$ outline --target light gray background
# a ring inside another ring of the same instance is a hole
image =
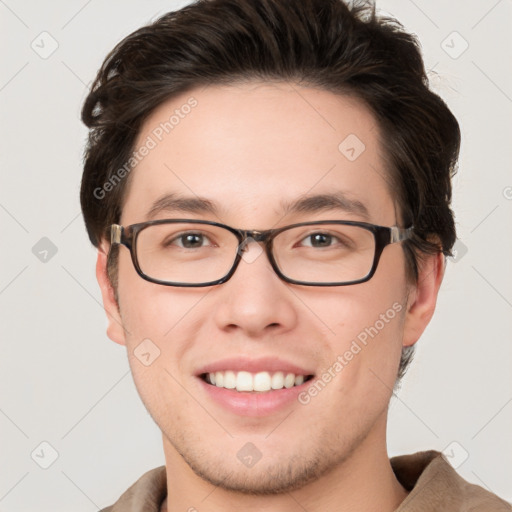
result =
[[[188,3],[172,1],[82,0],[0,0],[1,65],[0,69],[1,165],[0,213],[2,241],[0,287],[1,334],[0,463],[0,511],[93,511],[114,502],[143,472],[164,463],[160,432],[139,400],[129,370],[125,350],[105,336],[106,322],[94,273],[95,254],[86,237],[78,201],[82,151],[86,132],[78,117],[87,89],[105,55],[122,37],[161,14]],[[434,69],[433,84],[461,122],[463,140],[459,174],[454,181],[454,204],[459,238],[457,259],[450,261],[435,316],[419,344],[417,356],[390,408],[389,453],[393,455],[428,449],[446,450],[463,477],[512,501],[512,284],[512,199],[511,146],[512,80],[511,1],[378,0],[377,7],[395,15],[407,29],[420,37],[428,69]],[[34,247],[45,236],[58,248],[41,262],[48,241]],[[52,55],[39,56],[51,49],[52,37],[59,46]],[[46,470],[40,466],[52,463],[52,446],[58,457]]]

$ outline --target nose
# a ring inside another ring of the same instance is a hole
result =
[[[271,333],[275,334],[288,331],[296,325],[298,317],[294,302],[294,296],[286,282],[281,280],[273,270],[261,243],[256,243],[254,239],[244,246],[241,260],[234,274],[226,283],[219,285],[219,300],[216,312],[216,324],[222,330],[243,332],[246,336],[259,337]]]

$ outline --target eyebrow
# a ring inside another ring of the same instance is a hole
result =
[[[338,191],[327,194],[319,194],[302,197],[290,203],[282,205],[285,214],[294,213],[312,213],[320,211],[333,210],[342,210],[348,213],[352,213],[360,216],[367,220],[371,217],[366,206],[360,200],[349,198],[345,192]]]
[[[217,214],[217,209],[213,202],[205,198],[197,197],[183,197],[171,193],[163,196],[156,200],[152,205],[147,214],[147,218],[151,219],[161,212],[180,212],[200,214],[210,213],[211,214]]]
[[[339,191],[334,193],[309,195],[288,203],[282,202],[281,209],[285,215],[293,213],[313,213],[321,211],[334,210],[341,210],[348,213],[352,213],[360,216],[367,220],[370,218],[369,212],[366,206],[359,200],[349,198],[346,193]],[[162,212],[178,212],[198,214],[208,214],[218,215],[219,210],[215,203],[208,199],[197,196],[195,197],[186,197],[171,193],[163,196],[156,200],[152,205],[147,214],[147,218],[150,220]]]

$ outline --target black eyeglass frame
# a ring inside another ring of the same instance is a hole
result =
[[[374,275],[382,253],[386,246],[395,243],[410,239],[413,233],[414,225],[407,228],[401,228],[397,226],[388,227],[357,221],[338,220],[302,222],[275,229],[260,230],[245,230],[233,228],[224,224],[212,221],[193,219],[163,219],[133,224],[125,227],[117,224],[110,225],[111,235],[111,247],[116,244],[123,245],[129,249],[134,267],[139,276],[147,281],[165,286],[186,287],[206,287],[221,284],[229,280],[236,270],[242,258],[242,253],[249,240],[264,244],[267,257],[274,271],[283,281],[293,284],[307,286],[344,286],[358,284],[369,281]],[[137,239],[140,232],[149,226],[173,223],[188,223],[214,226],[226,229],[236,236],[239,243],[234,263],[226,275],[217,280],[204,283],[184,283],[164,281],[150,277],[142,271],[137,256]],[[284,231],[294,228],[304,226],[325,225],[327,224],[356,226],[366,229],[373,234],[375,241],[375,248],[374,257],[371,269],[365,277],[347,282],[308,282],[292,279],[283,274],[279,268],[272,253],[272,243],[274,238]]]

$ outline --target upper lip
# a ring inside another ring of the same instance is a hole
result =
[[[205,365],[196,372],[198,376],[203,374],[229,370],[236,371],[246,371],[252,373],[256,373],[265,371],[270,372],[274,372],[281,371],[285,373],[292,373],[296,375],[314,375],[313,371],[276,357],[249,358],[237,357],[233,357],[216,361]]]

